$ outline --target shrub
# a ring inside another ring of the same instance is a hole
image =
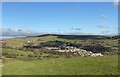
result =
[[[33,57],[38,57],[36,55]]]
[[[32,54],[28,54],[28,57],[33,57],[33,55]]]
[[[8,54],[4,57],[9,58],[16,58],[18,56],[15,54]]]
[[[23,56],[23,54],[20,55]]]

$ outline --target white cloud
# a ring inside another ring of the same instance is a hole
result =
[[[0,35],[7,36],[33,36],[42,34],[42,32],[40,33],[41,32],[36,32],[29,30],[15,29],[10,28],[8,29],[0,29]],[[43,33],[44,33],[44,32],[43,31]]]
[[[119,4],[119,0],[115,0],[113,3],[114,6],[118,7],[120,3]]]
[[[74,30],[81,30],[81,28],[77,28]]]
[[[70,32],[72,33],[67,33],[67,35],[93,35],[95,33],[87,32]]]
[[[105,15],[101,15],[100,18],[102,19],[106,19],[108,17]]]
[[[116,33],[112,33],[109,31],[102,31],[98,34],[103,35],[113,36],[118,35],[117,31]]]
[[[71,28],[71,30],[79,30],[80,32],[81,28]]]
[[[110,26],[98,25],[97,28],[104,29],[108,29],[109,27]]]
[[[105,35],[110,34],[110,31],[102,31],[98,34],[101,34]]]

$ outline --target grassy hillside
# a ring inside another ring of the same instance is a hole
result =
[[[61,56],[57,55],[55,55],[46,53],[42,53],[42,50],[40,50],[40,52],[24,51],[20,50],[8,49],[3,48],[2,50],[2,54],[4,57],[5,58],[12,58],[23,61],[28,61],[39,60],[51,58],[56,58],[57,56],[57,58]],[[45,50],[44,49],[44,51],[45,51]]]
[[[111,56],[95,57],[84,57],[68,58],[63,58],[51,59],[43,60],[27,61],[21,61],[14,59],[8,59],[10,58],[3,59],[4,64],[3,69],[3,75],[106,75],[104,74],[111,75],[115,75],[119,73],[117,73],[118,69],[117,65],[118,63],[118,57],[117,55],[113,55]]]
[[[42,42],[46,42],[50,41],[59,40],[60,41],[73,43],[80,44],[84,45],[89,44],[92,42],[90,41],[96,42],[96,40],[99,40],[100,43],[105,46],[117,46],[118,40],[119,39],[114,39],[114,40],[110,38],[112,37],[108,36],[104,36],[92,35],[83,35],[79,36],[75,35],[57,35],[48,34],[39,36],[34,37],[36,36],[32,37],[27,37],[15,38],[5,39],[5,41],[7,44],[5,45],[10,46],[14,48],[18,48],[21,47],[28,41],[32,41],[33,43],[33,45],[38,45]]]
[[[108,54],[115,54],[117,53],[118,49],[118,42],[119,38],[115,39],[114,39],[110,36],[106,36],[90,35],[83,35],[79,36],[75,35],[57,35],[47,34],[45,35],[30,37],[13,38],[3,40],[7,43],[6,44],[5,46],[10,48],[17,49],[23,49],[26,47],[23,47],[28,41],[32,42],[32,46],[43,46],[43,44],[46,45],[46,44],[50,46],[52,44],[57,45],[55,46],[59,46],[60,42],[62,44],[67,43],[75,46],[80,47],[88,51],[96,52],[100,52],[103,53],[106,51],[111,53]],[[105,53],[106,54],[107,54],[109,53]],[[59,40],[59,44],[58,42]]]
[[[27,37],[15,38],[5,39],[5,41],[7,44],[5,45],[10,46],[14,48],[18,48],[21,47],[28,41],[33,41],[34,45],[36,45],[42,42],[50,41],[58,39],[55,37],[57,36],[47,36],[43,37]]]
[[[23,47],[24,45],[27,41],[31,41],[32,42],[32,46],[47,45],[56,45],[60,46],[66,43],[72,44],[79,45],[79,47],[90,47],[85,50],[92,48],[92,46],[94,50],[99,48],[102,46],[102,50],[100,48],[100,52],[104,49],[103,48],[108,48],[107,47],[111,49],[110,52],[116,52],[118,48],[118,42],[119,38],[117,38],[113,39],[112,37],[108,36],[101,36],[85,35],[81,36],[65,35],[53,35],[47,34],[49,35],[44,35],[33,37],[29,37],[13,38],[5,39],[4,41],[6,42],[5,47],[4,46],[2,51],[3,57],[3,65],[4,63],[3,70],[3,75],[107,75],[114,75],[118,74],[118,56],[114,54],[113,56],[113,54],[105,56],[105,55],[101,57],[94,57],[86,56],[88,57],[74,56],[70,57],[62,55],[55,54],[52,50],[50,50],[39,48],[28,48],[28,49]],[[22,46],[22,50],[21,48]]]

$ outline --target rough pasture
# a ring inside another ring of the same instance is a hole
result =
[[[113,55],[111,56],[95,57],[83,57],[67,58],[62,58],[46,59],[42,60],[28,61],[20,61],[15,59],[11,59],[7,58],[3,60],[4,64],[3,69],[3,75],[107,75],[105,74],[110,75],[114,75],[118,74],[118,57],[117,55]]]

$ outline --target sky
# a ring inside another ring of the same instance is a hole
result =
[[[118,33],[118,7],[112,2],[3,2],[2,5],[2,26],[0,32],[2,32],[2,35],[7,36],[11,36],[13,35],[20,36],[27,35],[25,36],[32,35],[51,34],[61,34],[80,35],[114,35]]]

